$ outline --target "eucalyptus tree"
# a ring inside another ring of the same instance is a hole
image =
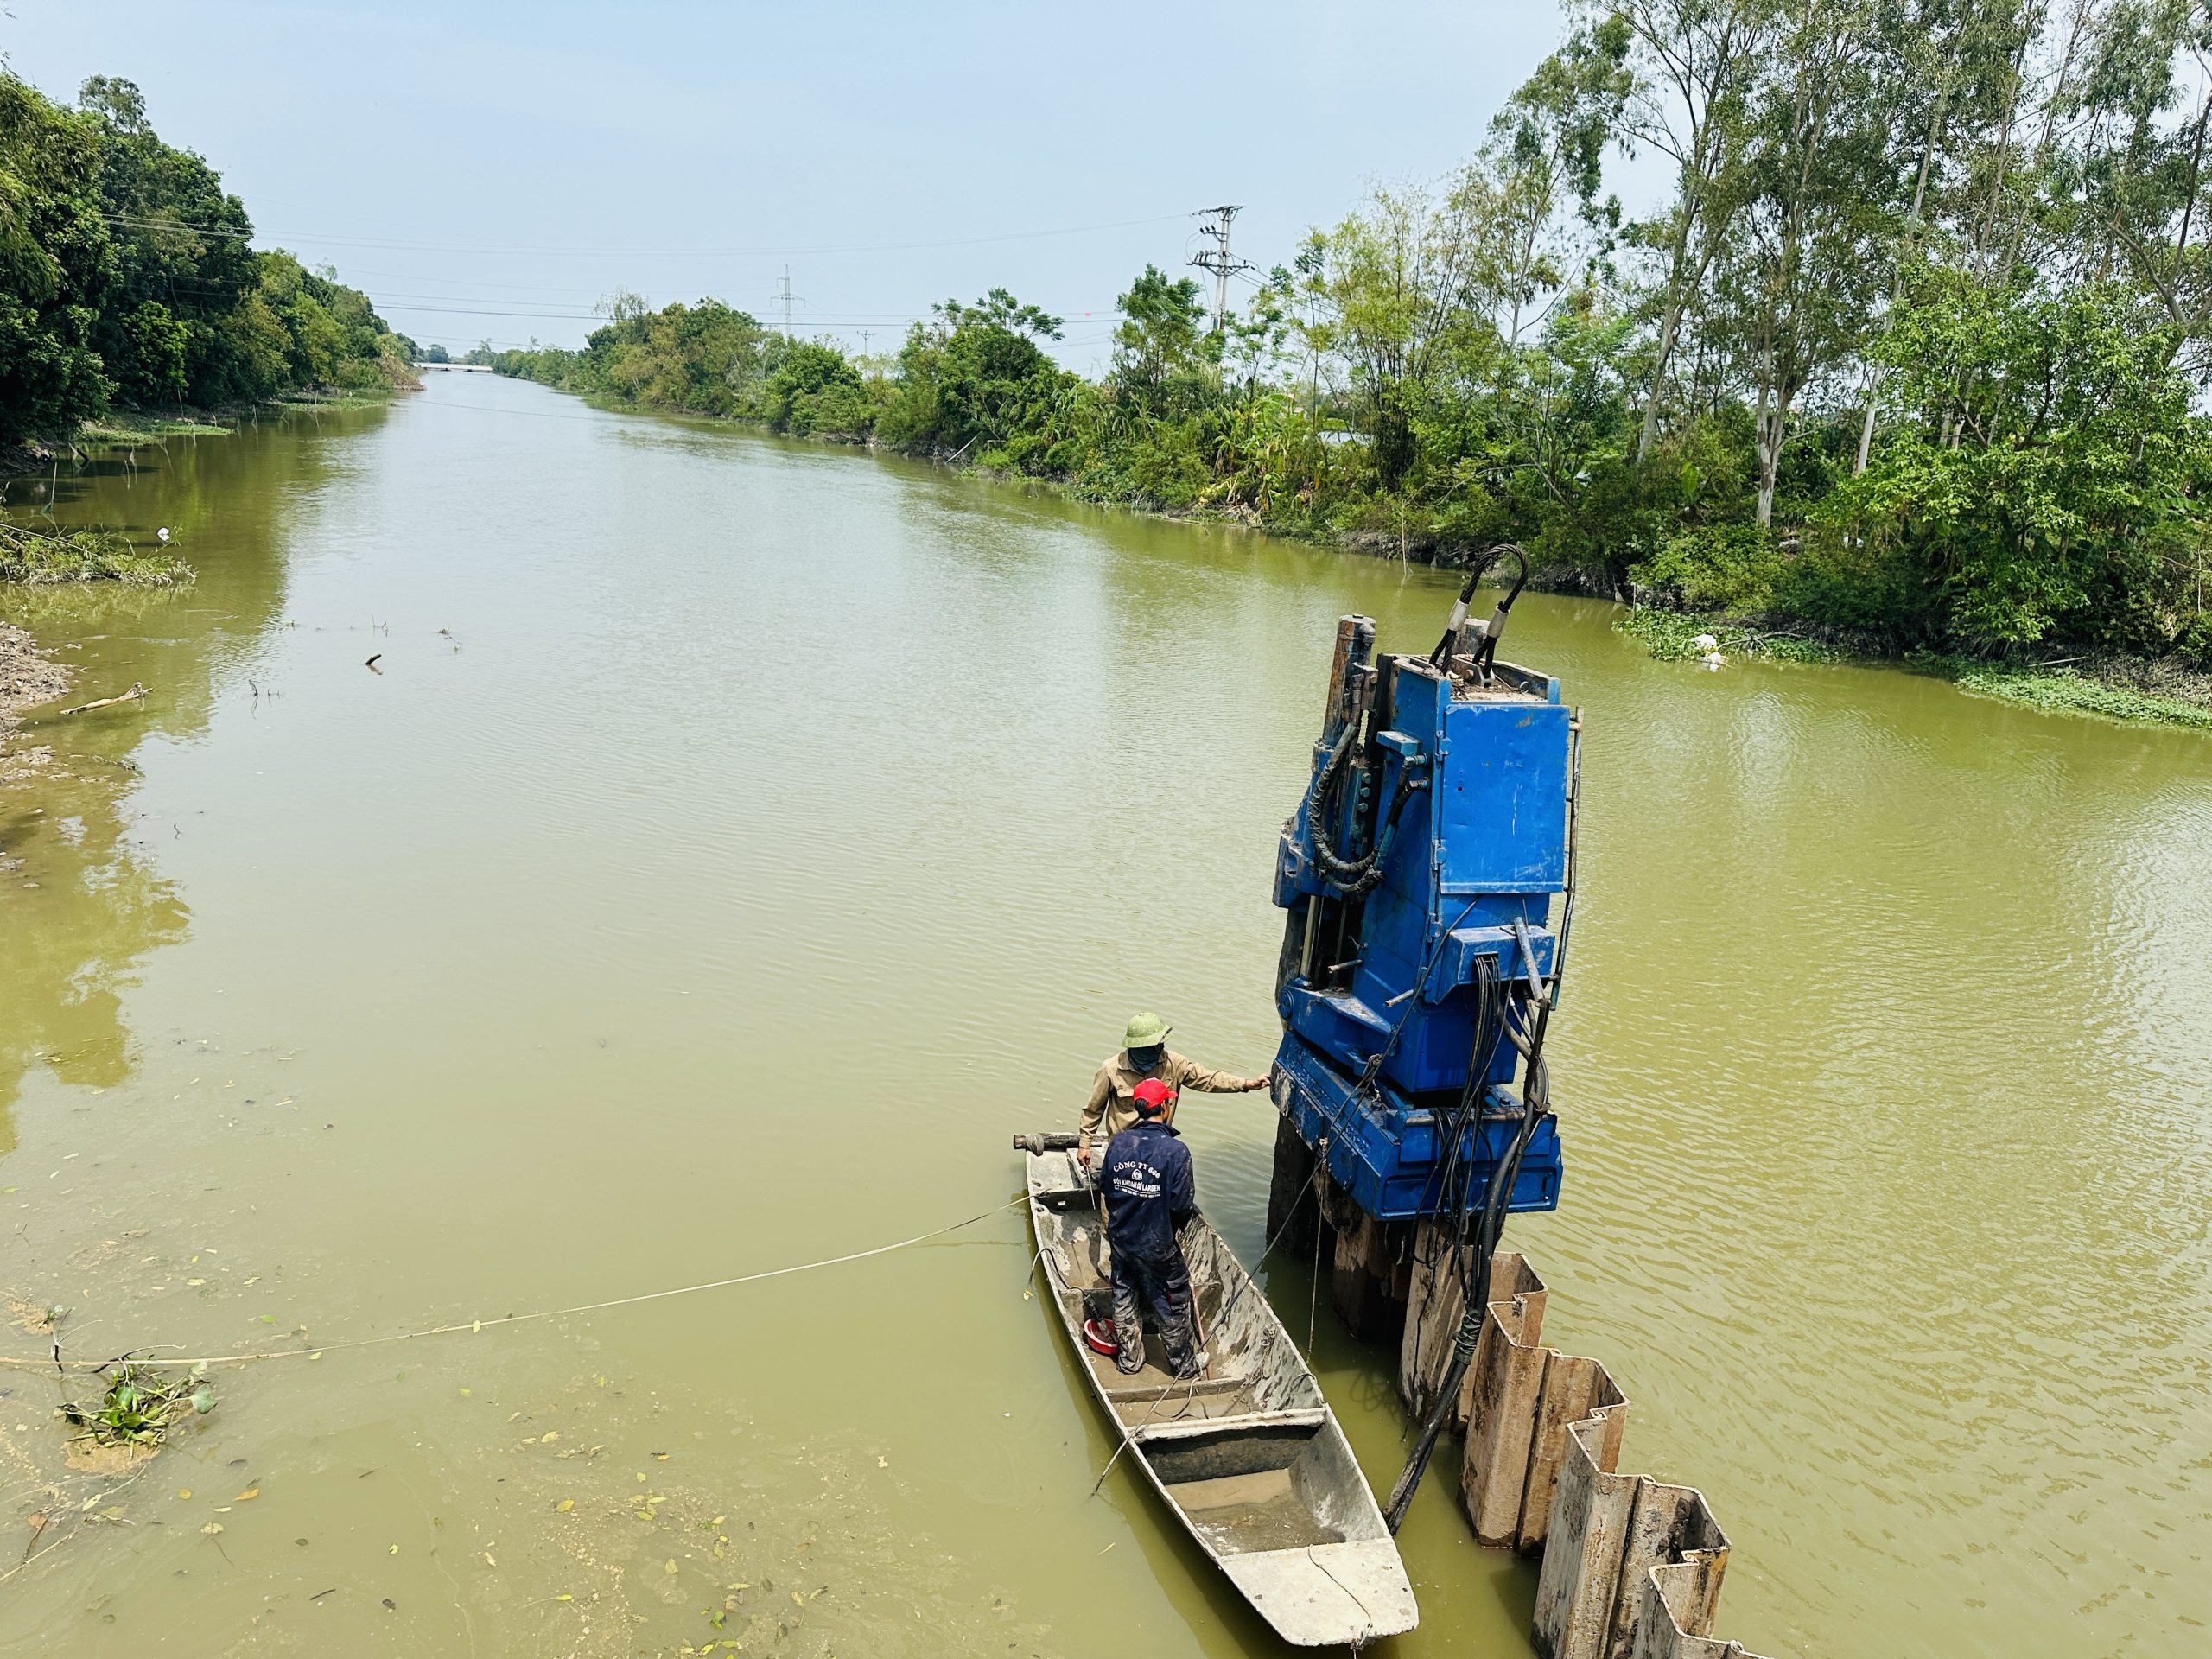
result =
[[[1627,63],[1631,37],[1626,21],[1617,14],[1592,19],[1573,29],[1567,39],[1506,101],[1491,124],[1489,140],[1456,185],[1489,250],[1492,267],[1482,285],[1503,309],[1494,320],[1508,353],[1519,351],[1526,334],[1539,330],[1557,296],[1610,251],[1620,214],[1617,198],[1604,194],[1604,156],[1622,138],[1621,122],[1635,82]]]
[[[2040,7],[2017,0],[1884,0],[1873,21],[1875,40],[1885,58],[1880,69],[1885,120],[1891,132],[1894,188],[1904,202],[1903,213],[1887,237],[1867,251],[1883,268],[1887,304],[1894,304],[1906,271],[1956,242],[1946,202],[1966,197],[1975,157],[1985,147],[1993,113],[2014,98],[2017,54],[2039,22]],[[1877,428],[1886,367],[1876,357],[1866,363],[1860,428],[1853,473],[1865,473]]]
[[[2212,137],[2212,9],[2190,0],[2116,0],[2092,22],[2084,71],[2068,92],[2068,181],[2077,190],[2084,220],[2164,315],[2177,356],[2201,382],[2212,374],[2212,255],[2206,247],[2212,224],[2208,139]]]
[[[1771,49],[1774,27],[1763,0],[1621,0],[1613,11],[1630,29],[1635,92],[1626,105],[1624,130],[1631,140],[1656,150],[1673,162],[1676,175],[1674,198],[1661,212],[1630,226],[1632,240],[1651,253],[1657,276],[1649,300],[1656,325],[1637,449],[1639,460],[1649,452],[1658,432],[1665,394],[1685,324],[1705,297],[1707,280],[1720,259],[1748,196],[1747,163],[1755,87],[1762,65]]]
[[[1754,519],[1762,527],[1771,523],[1779,463],[1801,397],[1849,364],[1880,298],[1878,249],[1886,231],[1892,183],[1873,0],[1793,0],[1771,32],[1773,56],[1751,99],[1746,128],[1740,230],[1723,265],[1730,292],[1719,308],[1736,322],[1752,395],[1753,436],[1758,464]]]

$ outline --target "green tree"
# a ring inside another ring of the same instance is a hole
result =
[[[1777,29],[1777,64],[1755,92],[1747,127],[1739,237],[1720,265],[1728,297],[1719,307],[1739,340],[1752,393],[1752,429],[1758,467],[1754,519],[1762,527],[1771,523],[1783,454],[1801,396],[1852,365],[1881,296],[1878,255],[1895,181],[1885,99],[1878,94],[1875,13],[1869,0],[1794,0]]]
[[[1675,195],[1664,210],[1630,226],[1630,240],[1652,254],[1657,275],[1645,301],[1655,326],[1637,451],[1639,459],[1649,454],[1658,434],[1686,325],[1694,324],[1709,276],[1725,251],[1747,194],[1745,164],[1748,147],[1747,118],[1755,79],[1770,47],[1760,0],[1622,0],[1617,12],[1631,30],[1637,93],[1629,106],[1626,130],[1632,138],[1664,156],[1675,168]],[[1700,389],[1695,376],[1678,405],[1696,408]]]
[[[249,245],[252,226],[240,200],[223,190],[219,176],[200,156],[163,143],[147,119],[143,98],[132,82],[94,75],[79,88],[79,106],[99,134],[95,174],[117,271],[114,288],[95,329],[96,344],[124,398],[135,404],[215,403],[247,394],[238,382],[220,322],[256,284],[255,257]]]
[[[899,355],[898,381],[876,423],[877,434],[896,445],[962,455],[980,449],[980,458],[1027,470],[1058,469],[1073,459],[1067,445],[1075,434],[1063,393],[1063,374],[1036,341],[1060,337],[1060,321],[995,289],[973,307],[950,300],[935,307],[932,322],[914,325]]]
[[[866,383],[842,352],[824,343],[779,340],[774,347],[774,364],[765,381],[763,410],[766,422],[772,429],[802,435],[818,434],[852,437],[864,437],[873,426],[874,414]]]
[[[2173,363],[2172,341],[2140,296],[2111,282],[2048,289],[1987,288],[1968,272],[1936,270],[1916,275],[1874,349],[1889,371],[1900,421],[1865,474],[1838,491],[1822,514],[1829,524],[1904,551],[1922,572],[1944,632],[1967,645],[1986,649],[2043,639],[2064,624],[2096,632],[2097,607],[2160,576],[2161,531],[2177,523],[2203,524],[2204,492],[2212,480],[2212,423],[2191,411],[2192,385]]]
[[[1525,333],[1541,327],[1548,308],[1537,302],[1560,293],[1578,274],[1570,268],[1576,250],[1560,232],[1579,233],[1584,267],[1610,253],[1618,219],[1618,201],[1604,194],[1604,155],[1623,139],[1622,121],[1636,82],[1627,65],[1631,37],[1627,21],[1616,13],[1578,29],[1506,102],[1491,123],[1490,142],[1464,176],[1459,188],[1479,202],[1478,215],[1490,227],[1497,269],[1485,283],[1505,309],[1495,320],[1509,352],[1519,349]]]
[[[1206,332],[1198,283],[1193,278],[1170,279],[1151,264],[1116,302],[1122,318],[1114,334],[1115,350],[1109,384],[1122,406],[1141,419],[1160,419],[1186,416],[1211,400],[1218,392],[1219,343]]]
[[[0,443],[67,429],[103,409],[112,386],[92,338],[114,282],[114,267],[97,192],[92,188],[98,138],[84,122],[55,107],[14,75],[0,72]]]
[[[1369,443],[1377,481],[1385,492],[1398,489],[1421,458],[1416,429],[1453,371],[1493,336],[1476,302],[1485,295],[1491,251],[1467,193],[1457,190],[1440,197],[1421,187],[1376,188],[1363,211],[1347,217],[1323,238],[1303,286],[1318,313],[1312,336],[1321,360],[1343,365],[1338,391]]]

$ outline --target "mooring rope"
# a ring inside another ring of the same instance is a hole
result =
[[[836,1256],[709,1281],[583,1305],[458,1322],[413,1331],[283,1350],[164,1359],[159,1363],[189,1367],[238,1364],[288,1358],[318,1358],[323,1354],[464,1332],[472,1333],[499,1326],[598,1312],[772,1279],[863,1260],[922,1244],[988,1219],[1028,1201],[1026,1193],[1002,1205],[944,1227],[900,1241]],[[28,1370],[56,1367],[55,1360],[0,1357],[0,1367]],[[128,1355],[105,1360],[67,1360],[59,1362],[58,1370],[83,1371],[104,1370]]]

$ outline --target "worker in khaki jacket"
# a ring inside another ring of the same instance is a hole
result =
[[[1217,1093],[1248,1092],[1268,1088],[1269,1076],[1247,1077],[1204,1068],[1164,1046],[1170,1027],[1155,1014],[1141,1013],[1129,1020],[1124,1035],[1124,1049],[1099,1067],[1080,1121],[1077,1160],[1088,1167],[1094,1138],[1107,1141],[1139,1121],[1134,1097],[1138,1084],[1155,1079],[1174,1091],[1188,1090]],[[1166,1118],[1172,1122],[1173,1106],[1169,1107]]]

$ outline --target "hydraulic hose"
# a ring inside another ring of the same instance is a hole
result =
[[[1471,654],[1479,677],[1486,683],[1490,677],[1497,640],[1503,633],[1510,610],[1527,584],[1530,569],[1525,550],[1515,543],[1498,543],[1480,556],[1471,569],[1452,612],[1446,627],[1429,660],[1433,667],[1447,667],[1452,645],[1465,624],[1474,594],[1490,567],[1504,555],[1511,555],[1517,563],[1517,573],[1512,586],[1485,626],[1483,639]]]
[[[1529,565],[1526,553],[1517,543],[1505,543],[1492,550],[1494,555],[1510,553],[1516,561],[1517,573],[1512,587],[1501,601],[1486,627],[1483,641],[1477,653],[1480,667],[1485,679],[1489,678],[1495,658],[1497,645],[1503,633],[1510,610],[1525,587],[1529,575]]]
[[[1467,620],[1472,598],[1484,573],[1497,556],[1494,549],[1481,556],[1471,569],[1450,613],[1446,628],[1429,659],[1433,667],[1443,668],[1448,661],[1451,647]]]
[[[1362,897],[1380,883],[1403,809],[1411,794],[1427,785],[1421,760],[1409,761],[1402,772],[1372,849],[1356,860],[1341,856],[1329,829],[1333,810],[1332,798],[1357,728],[1348,723],[1309,791],[1306,810],[1316,861],[1325,878],[1345,898]]]
[[[1505,1006],[1494,957],[1476,957],[1473,982],[1476,997],[1466,1081],[1459,1099],[1444,1123],[1444,1162],[1437,1183],[1438,1201],[1454,1221],[1445,1246],[1450,1255],[1449,1265],[1465,1296],[1471,1293],[1465,1256],[1465,1231],[1471,1215],[1463,1183],[1471,1166],[1466,1157],[1467,1128],[1477,1123],[1490,1064],[1500,1038],[1515,1036],[1504,1017]],[[1424,1259],[1423,1266],[1433,1266],[1433,1260]]]
[[[1427,784],[1409,770],[1400,780],[1374,847],[1360,859],[1348,861],[1336,856],[1328,842],[1325,825],[1318,818],[1313,824],[1315,850],[1325,876],[1344,899],[1363,897],[1378,885],[1386,871],[1389,851],[1394,844],[1404,806],[1413,793]]]

